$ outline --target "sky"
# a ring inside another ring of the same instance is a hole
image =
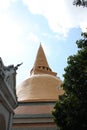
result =
[[[76,40],[80,39],[81,37],[81,32],[82,32],[86,31],[87,23],[87,8],[73,6],[73,0],[0,0],[0,57],[1,57],[3,61],[5,66],[12,65],[12,64],[15,66],[20,63],[23,62],[23,64],[18,68],[17,73],[16,79],[17,83],[16,84],[18,85],[24,80],[30,77],[30,70],[32,69],[40,43],[42,44],[44,50],[50,67],[53,71],[58,73],[57,76],[61,78],[63,80],[64,69],[67,65],[67,58],[71,55],[76,54],[77,52]]]

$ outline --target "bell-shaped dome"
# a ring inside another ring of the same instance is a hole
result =
[[[60,95],[62,91],[58,89],[62,82],[61,81],[61,80],[54,76],[47,74],[38,75],[40,74],[36,75],[34,75],[29,78],[26,80],[21,84],[20,84],[19,88],[17,92],[19,102],[20,101],[54,101],[58,99],[58,95]]]
[[[30,72],[30,78],[27,79],[21,83],[18,87],[17,91],[18,101],[23,101],[27,102],[34,101],[56,101],[58,99],[58,95],[60,95],[64,92],[63,91],[62,89],[57,89],[61,86],[62,82],[56,75],[58,73],[53,72],[50,68],[47,61],[46,57],[43,50],[42,46],[40,45],[36,58],[34,65],[31,71]]]

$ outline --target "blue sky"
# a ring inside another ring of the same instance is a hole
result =
[[[22,62],[23,62],[23,65],[18,69],[17,74],[17,86],[21,82],[29,77],[29,73],[31,69],[33,66],[37,51],[39,46],[41,42],[47,58],[50,68],[54,71],[58,73],[58,77],[59,77],[63,80],[64,69],[67,65],[67,58],[71,55],[76,54],[77,50],[77,47],[75,43],[78,38],[79,40],[81,32],[84,31],[87,26],[87,9],[85,8],[80,7],[76,7],[72,5],[73,0],[60,0],[62,1],[54,0],[0,0],[0,58],[1,56],[5,65],[10,65],[12,64],[16,65]]]

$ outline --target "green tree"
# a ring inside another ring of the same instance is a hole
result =
[[[87,0],[74,0],[73,3],[73,5],[80,6],[87,7]]]
[[[60,96],[58,101],[57,101],[55,106],[54,109],[53,113],[52,113],[54,117],[54,121],[55,121],[59,129],[60,130],[87,130],[87,33],[82,33],[82,39],[76,41],[77,47],[78,45],[78,50],[77,54],[69,57],[67,63],[68,61],[68,66],[65,68],[64,81],[62,85],[62,86],[64,90],[65,91],[63,95]]]

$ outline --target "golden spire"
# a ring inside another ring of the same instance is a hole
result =
[[[49,67],[49,66],[44,52],[41,44],[40,44],[37,54],[36,59],[34,65],[34,67],[42,66],[50,68]]]
[[[42,74],[40,73],[44,74],[42,73],[48,74],[52,74],[52,75],[56,75],[57,74],[56,73],[51,71],[51,70],[48,64],[44,51],[42,47],[41,42],[37,53],[37,54],[35,62],[33,67],[30,73],[31,74]],[[54,73],[55,73],[55,74],[53,74]]]

